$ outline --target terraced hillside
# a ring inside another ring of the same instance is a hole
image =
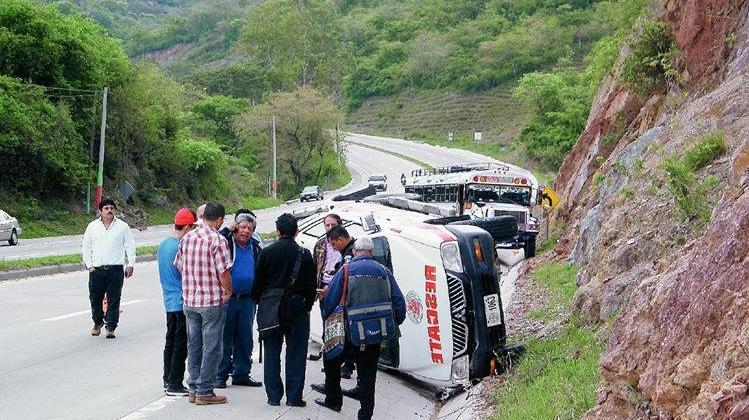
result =
[[[516,137],[529,117],[529,108],[511,94],[511,86],[505,85],[487,91],[479,92],[459,93],[441,90],[416,93],[405,93],[389,97],[377,97],[368,99],[357,109],[347,116],[347,127],[353,131],[376,131],[399,136],[420,137],[431,135],[447,138],[449,132],[453,132],[456,138],[473,138],[473,131],[482,131],[482,141],[506,143]]]

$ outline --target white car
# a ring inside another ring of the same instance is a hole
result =
[[[19,244],[19,238],[22,233],[22,229],[17,219],[11,216],[4,211],[0,209],[0,241],[7,241],[12,246]]]
[[[424,223],[429,220],[438,222],[433,216],[388,207],[375,203],[361,203],[345,202],[331,210],[342,218],[344,226],[354,238],[369,234],[375,245],[375,259],[392,269],[406,302],[407,318],[400,327],[401,337],[384,346],[380,362],[381,367],[394,369],[444,390],[464,386],[475,380],[491,374],[504,367],[506,336],[498,274],[495,270],[494,240],[486,231],[474,226]],[[297,239],[300,244],[311,250],[318,239],[325,234],[323,222],[326,213],[319,213],[302,221]],[[322,323],[318,305],[314,305],[311,332],[313,340],[321,343]]]

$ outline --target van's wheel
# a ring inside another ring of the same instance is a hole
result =
[[[10,239],[8,241],[9,245],[14,246],[18,244],[19,242],[17,231],[14,229],[13,228]]]
[[[536,250],[536,236],[531,236],[533,237],[528,238],[525,242],[524,248],[525,258],[531,258],[535,256]]]
[[[487,231],[495,241],[500,241],[510,239],[517,235],[517,220],[514,216],[507,215],[503,216],[479,219],[474,219],[449,223],[451,225],[470,225],[479,227]]]

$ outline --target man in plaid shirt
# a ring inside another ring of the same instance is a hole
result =
[[[232,265],[228,241],[217,232],[224,220],[225,210],[221,204],[207,203],[204,214],[204,222],[181,239],[174,263],[182,275],[183,307],[187,323],[188,346],[189,395],[187,400],[197,405],[222,404],[227,402],[226,396],[217,396],[214,392],[218,367],[222,356],[223,334],[226,312],[226,304],[232,292],[232,283],[230,271]]]

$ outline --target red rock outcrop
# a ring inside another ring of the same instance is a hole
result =
[[[666,0],[657,15],[666,21],[680,51],[674,66],[680,71],[682,84],[671,88],[666,94],[640,99],[612,79],[605,81],[594,104],[585,130],[562,166],[556,185],[564,203],[554,220],[567,228],[556,250],[579,265],[576,307],[590,324],[612,319],[611,338],[601,359],[602,384],[597,405],[586,416],[590,418],[691,418],[749,418],[749,396],[746,391],[749,380],[749,21],[749,2],[742,0]],[[664,184],[663,159],[680,156],[703,135],[718,132],[725,136],[726,152],[697,173],[697,183],[711,175],[720,185],[705,196],[714,209],[704,230],[679,216],[672,194]]]

